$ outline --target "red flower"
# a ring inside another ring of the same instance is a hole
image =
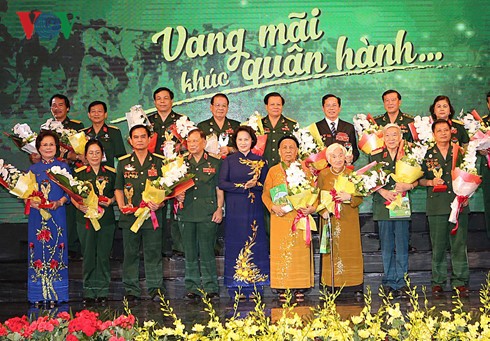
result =
[[[126,316],[122,315],[118,317],[113,321],[114,326],[119,326],[126,329],[132,328],[135,322],[135,317],[132,315],[130,315]]]
[[[64,249],[65,246],[64,243],[61,243],[57,246],[61,249]]]
[[[33,264],[35,268],[40,269],[43,267],[43,264],[41,260],[39,259],[37,260],[33,263]]]
[[[51,239],[51,232],[49,230],[45,229],[42,230],[41,229],[37,235],[37,240],[47,242]]]
[[[29,244],[29,248],[32,249],[34,248],[34,243],[32,242],[30,243]]]
[[[8,332],[7,328],[0,323],[0,336],[5,336],[9,333]]]
[[[50,263],[50,267],[51,269],[55,269],[57,268],[59,263],[58,262],[57,260],[53,259],[52,259]]]
[[[21,317],[15,317],[8,320],[3,324],[11,330],[9,331],[16,332],[20,332],[25,328],[29,327],[29,323],[26,316],[25,315]]]
[[[79,339],[74,335],[67,335],[66,340],[67,341],[79,341]]]
[[[69,313],[65,312],[61,312],[59,313],[58,313],[57,317],[63,320],[67,321],[71,319],[71,317]]]

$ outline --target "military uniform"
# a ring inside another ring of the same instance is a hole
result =
[[[490,240],[490,172],[489,163],[488,159],[490,156],[483,156],[478,154],[481,159],[480,166],[480,171],[479,173],[482,177],[482,182],[481,186],[483,189],[483,200],[485,217],[486,225],[487,236]],[[483,121],[488,125],[490,125],[490,116],[488,115],[483,117]]]
[[[262,118],[262,122],[265,134],[267,135],[267,141],[263,157],[268,163],[269,168],[279,163],[280,159],[278,149],[278,143],[281,137],[288,135],[292,135],[297,128],[297,122],[291,119],[281,115],[274,128],[272,125],[269,116]]]
[[[154,230],[151,219],[146,219],[137,233],[129,231],[136,218],[133,214],[120,214],[119,226],[122,228],[123,238],[124,255],[123,268],[123,284],[127,295],[133,295],[138,297],[142,294],[139,285],[139,265],[140,259],[139,252],[141,243],[143,243],[146,284],[150,295],[156,295],[159,289],[164,290],[163,280],[162,257],[162,219],[163,215],[160,209],[155,212],[160,227]],[[146,180],[154,180],[162,175],[161,170],[163,156],[156,154],[149,153],[141,166],[136,154],[132,153],[119,158],[119,162],[117,168],[115,189],[123,191],[125,205],[132,205],[136,207],[140,205],[142,192],[144,191]]]
[[[373,220],[378,222],[379,232],[379,236],[381,247],[384,272],[382,283],[385,288],[388,287],[394,290],[400,290],[406,285],[404,276],[408,271],[409,228],[409,222],[412,217],[402,218],[390,218],[389,211],[385,204],[386,200],[376,191],[373,195]],[[396,157],[393,160],[388,150],[384,149],[382,151],[370,156],[369,162],[375,161],[379,163],[383,163],[383,169],[395,173]],[[390,191],[395,189],[396,183],[391,177],[390,180],[383,188]]]
[[[104,148],[105,164],[111,167],[114,167],[114,158],[122,156],[126,154],[121,132],[117,127],[104,124],[97,134],[93,126],[86,128],[82,130],[86,135],[89,140],[95,139],[101,142]]]
[[[164,222],[162,235],[163,241],[163,253],[167,255],[171,254],[173,249],[182,252],[183,250],[179,228],[177,222],[174,220],[173,209],[170,205],[165,205],[162,210],[162,218]],[[169,133],[169,127],[174,124],[177,120],[183,116],[183,115],[177,113],[172,110],[168,115],[164,122],[157,111],[148,115],[148,118],[152,126],[154,133],[157,134],[157,138],[155,152],[158,153],[163,154],[163,149],[165,140],[165,132]],[[167,215],[169,209],[170,211],[170,221],[167,221]]]
[[[466,206],[459,215],[459,227],[455,236],[449,234],[454,225],[448,221],[451,210],[450,205],[456,196],[453,191],[451,173],[453,158],[453,149],[451,144],[445,160],[444,158],[436,145],[427,151],[425,160],[422,164],[422,168],[424,172],[423,178],[427,180],[431,180],[435,178],[434,171],[438,171],[442,170],[442,178],[448,190],[442,192],[433,192],[432,187],[427,187],[427,203],[426,212],[429,222],[430,235],[432,247],[432,285],[444,287],[447,280],[447,267],[446,252],[449,246],[451,255],[452,271],[451,286],[455,287],[467,285],[469,280],[469,271],[467,255],[467,240],[469,207]],[[458,159],[462,156],[458,154]]]
[[[469,143],[469,137],[467,132],[464,126],[463,122],[454,120],[448,120],[448,121],[451,125],[451,141],[452,143],[456,143],[460,145],[463,145]]]
[[[232,136],[236,128],[240,126],[240,122],[225,117],[224,123],[222,128],[220,128],[214,119],[214,116],[209,119],[201,122],[196,126],[205,132],[206,136],[210,136],[214,133],[219,139],[220,137],[228,139],[227,147],[233,147],[233,143]]]
[[[185,256],[185,286],[187,291],[198,295],[202,277],[202,289],[208,293],[218,293],[219,290],[214,249],[217,231],[217,224],[211,221],[213,214],[218,207],[216,189],[218,185],[218,179],[221,162],[205,153],[198,162],[190,155],[186,162],[189,168],[189,172],[194,174],[194,186],[186,191],[183,209],[179,210],[177,216],[183,243]]]
[[[104,214],[99,220],[101,228],[99,231],[95,231],[90,221],[84,217],[84,213],[78,209],[76,214],[77,220],[77,229],[81,244],[83,259],[83,294],[85,298],[107,298],[109,291],[109,286],[111,277],[110,264],[110,255],[112,248],[116,226],[113,205],[104,208]],[[90,166],[84,166],[75,170],[76,177],[80,180],[85,180],[90,182],[93,186],[95,193],[99,196],[103,195],[108,198],[113,198],[116,173],[114,168],[107,166],[101,166],[97,175]]]
[[[62,122],[64,128],[66,129],[70,129],[78,131],[82,130],[84,128],[84,124],[79,120],[75,120],[71,119],[67,116]]]
[[[155,151],[157,153],[163,154],[163,148],[165,140],[165,132],[168,132],[168,128],[184,115],[176,113],[172,110],[168,115],[164,122],[158,113],[159,112],[152,113],[147,116],[149,120],[153,130],[157,134],[157,139]]]
[[[394,123],[400,126],[403,136],[403,140],[408,141],[414,141],[412,136],[409,128],[409,124],[413,122],[414,120],[412,116],[406,114],[399,111],[399,112]],[[377,125],[383,127],[390,123],[391,123],[389,115],[386,112],[382,115],[378,116],[374,118]]]

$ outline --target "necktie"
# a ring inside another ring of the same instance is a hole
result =
[[[337,130],[336,132],[335,122],[331,122],[331,128],[332,136],[334,136],[335,138],[336,134]]]

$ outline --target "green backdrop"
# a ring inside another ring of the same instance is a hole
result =
[[[284,113],[304,126],[322,118],[321,97],[329,92],[342,97],[342,118],[348,120],[358,113],[380,114],[384,112],[381,95],[386,89],[395,88],[402,94],[402,110],[413,115],[427,115],[429,106],[437,95],[443,94],[450,97],[457,111],[476,109],[483,114],[487,114],[485,94],[489,91],[489,23],[490,3],[486,1],[271,1],[185,1],[162,0],[146,1],[10,1],[0,0],[0,75],[1,131],[9,131],[16,122],[28,122],[34,130],[50,116],[48,102],[51,95],[58,92],[66,94],[72,101],[70,116],[88,124],[87,106],[93,99],[108,102],[110,119],[117,120],[133,105],[140,104],[147,109],[152,107],[152,93],[158,86],[168,86],[175,91],[175,110],[198,122],[209,117],[209,97],[218,92],[229,93],[230,102],[229,116],[242,121],[256,110],[264,114],[263,97],[267,92],[278,91],[286,98]],[[1,195],[0,222],[24,222],[21,204],[2,190]],[[24,169],[28,167],[27,155],[17,150],[7,138],[1,138],[0,143],[2,158]],[[424,211],[425,192],[420,188],[414,194],[414,211]],[[471,202],[473,210],[481,210],[481,196],[479,192]],[[369,213],[371,200],[367,200],[361,211]],[[126,123],[117,124],[127,134]],[[357,165],[366,162],[363,156]]]

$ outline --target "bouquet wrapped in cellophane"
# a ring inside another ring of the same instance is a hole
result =
[[[84,216],[85,218],[89,219],[96,231],[100,230],[101,226],[98,220],[102,217],[105,211],[98,205],[99,201],[99,197],[95,193],[93,186],[89,181],[83,181],[73,177],[67,170],[57,166],[52,166],[47,172],[48,177],[57,184],[74,200],[79,204],[86,206],[88,209]]]
[[[384,143],[383,134],[381,129],[376,123],[373,117],[369,113],[368,115],[362,114],[358,114],[354,116],[353,121],[355,129],[358,135],[358,147],[365,153],[369,155],[378,150],[384,147]]]
[[[353,195],[356,193],[356,188],[353,182],[351,182],[347,176],[339,176],[334,183],[334,187],[330,190],[320,190],[320,203],[317,208],[317,212],[326,209],[330,213],[334,214],[337,219],[340,219],[341,215],[340,213],[342,208],[342,201],[336,198],[339,192],[344,192]]]
[[[244,122],[240,125],[251,127],[255,131],[257,139],[257,143],[251,151],[255,154],[261,156],[264,154],[267,140],[267,136],[265,133],[262,122],[262,117],[258,111],[256,111]]]
[[[24,212],[27,216],[30,212],[30,201],[38,202],[40,212],[44,219],[48,220],[52,215],[46,210],[52,207],[52,205],[42,191],[39,191],[39,187],[34,174],[30,171],[26,173],[20,171],[15,167],[13,165],[4,163],[4,159],[0,159],[0,184],[6,188],[10,193],[18,198],[26,200],[25,210]]]
[[[308,246],[311,242],[311,231],[316,231],[317,229],[316,224],[311,215],[305,215],[298,209],[305,208],[314,204],[318,197],[318,189],[312,186],[315,180],[313,176],[308,176],[306,172],[299,161],[295,161],[285,170],[286,174],[286,179],[288,190],[288,199],[292,205],[297,210],[297,214],[293,222],[292,227],[293,233],[297,229],[303,230],[303,236],[305,241]]]
[[[432,147],[435,143],[431,127],[432,123],[432,118],[429,116],[420,117],[422,116],[415,116],[413,122],[409,123],[408,127],[409,127],[412,136],[414,141],[427,146],[428,148]]]
[[[476,150],[490,150],[490,127],[485,123],[476,110],[472,110],[472,112],[465,115],[464,116],[463,109],[460,113],[460,119],[463,121],[465,129],[467,130],[471,141],[477,141]],[[487,152],[487,161],[489,161],[490,157]]]
[[[306,166],[310,166],[317,171],[319,171],[327,167],[327,161],[325,153],[326,149],[315,122],[307,127],[299,129],[292,134],[298,139],[299,145],[298,154],[300,159],[304,161]]]
[[[87,140],[86,136],[84,132],[78,132],[72,129],[66,129],[61,122],[57,121],[50,117],[41,127],[42,130],[48,130],[55,131],[60,137],[60,146],[65,149],[71,151],[75,152],[76,154],[83,155],[85,147]]]
[[[374,161],[372,162],[356,171],[355,171],[343,176],[347,178],[348,181],[353,183],[355,189],[354,191],[354,195],[364,197],[369,195],[378,190],[386,185],[389,179],[387,173],[383,169],[383,165]]]
[[[189,132],[197,128],[194,122],[190,120],[187,116],[183,115],[185,116],[180,117],[176,122],[169,127],[169,130],[176,141],[175,140],[173,144],[175,152],[179,154],[182,152],[187,150],[187,142],[186,140],[188,136]],[[171,140],[167,138],[165,144],[166,144]]]
[[[28,153],[29,154],[38,153],[35,145],[35,141],[37,137],[37,133],[33,132],[28,124],[24,123],[17,123],[12,129],[12,133],[8,133],[4,132],[4,134],[10,138],[19,149]]]
[[[160,204],[164,201],[174,197],[184,192],[195,184],[194,183],[193,178],[194,174],[188,173],[188,167],[184,160],[184,157],[179,156],[174,159],[166,161],[162,166],[161,170],[163,175],[152,181],[146,179],[145,188],[142,194],[142,201],[134,213],[137,218],[130,229],[134,233],[138,232],[145,220],[151,217],[152,222],[154,229],[158,228],[159,224],[155,214],[148,206],[148,202],[152,202],[156,204]]]
[[[463,203],[467,202],[470,197],[475,193],[479,185],[482,181],[481,177],[478,175],[476,167],[476,159],[477,161],[476,153],[478,142],[476,141],[470,141],[468,145],[462,162],[459,166],[454,168],[451,173],[452,179],[452,187],[456,196],[451,205],[451,212],[448,221],[456,224],[451,232],[452,236],[456,234],[459,226],[458,221],[459,214],[463,208]],[[454,144],[453,151],[453,158],[457,150],[458,146]]]

